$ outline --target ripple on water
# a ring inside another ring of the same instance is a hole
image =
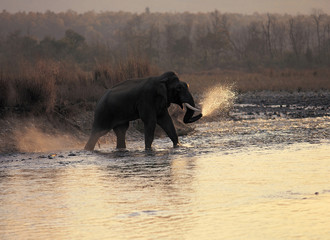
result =
[[[129,142],[127,151],[115,151],[111,145],[93,153],[85,151],[64,151],[48,153],[0,155],[0,239],[25,239],[27,235],[32,239],[69,239],[146,239],[151,237],[159,239],[216,239],[220,236],[224,239],[292,239],[297,236],[301,239],[325,239],[329,234],[328,227],[330,196],[329,184],[330,158],[328,151],[329,147],[329,118],[318,118],[314,119],[299,119],[228,121],[197,124],[194,134],[180,137],[181,147],[173,149],[169,138],[155,139],[153,151],[144,151],[142,142]]]

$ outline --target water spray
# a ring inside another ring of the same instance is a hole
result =
[[[210,116],[214,114],[219,111],[225,111],[229,109],[233,104],[236,97],[236,93],[232,90],[232,86],[228,86],[218,85],[217,86],[210,88],[204,95],[202,103],[202,112],[204,117]]]

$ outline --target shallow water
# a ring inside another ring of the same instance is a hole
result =
[[[0,156],[0,239],[327,239],[330,235],[329,225],[330,217],[329,207],[330,203],[330,122],[328,117],[321,118],[291,119],[280,118],[271,120],[260,119],[216,122],[198,124],[194,133],[180,138],[182,146],[176,149],[171,149],[171,143],[168,138],[155,140],[153,151],[145,152],[141,141],[128,141],[128,151],[112,151],[114,144],[93,153],[78,150],[53,153],[32,153],[4,155]]]

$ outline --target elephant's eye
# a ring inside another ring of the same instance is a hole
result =
[[[176,88],[176,89],[178,92],[182,90],[183,87],[180,85],[179,84]]]

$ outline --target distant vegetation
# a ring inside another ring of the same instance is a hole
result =
[[[29,61],[42,58],[57,60],[73,61],[84,69],[91,70],[95,64],[112,61],[118,57],[129,55],[140,56],[163,69],[173,69],[179,72],[185,72],[218,68],[243,69],[252,69],[268,67],[283,68],[330,67],[330,16],[317,9],[310,15],[299,15],[257,14],[249,15],[221,13],[217,10],[209,13],[153,13],[147,12],[140,14],[124,12],[105,12],[101,13],[89,12],[81,14],[71,11],[57,14],[49,11],[45,13],[23,12],[12,14],[5,11],[0,13],[0,59],[1,63],[24,58]]]
[[[147,12],[140,14],[121,12],[105,12],[101,13],[89,12],[81,14],[71,11],[56,14],[49,11],[44,13],[22,12],[13,14],[3,11],[0,16],[0,114],[13,110],[40,113],[56,111],[65,113],[69,105],[90,101],[94,103],[105,90],[123,79],[158,74],[162,70],[173,70],[184,74],[185,81],[191,79],[198,85],[212,84],[214,80],[236,82],[236,86],[240,91],[269,89],[274,90],[330,88],[328,81],[330,61],[330,16],[317,10],[311,15],[297,15],[257,14],[249,15],[221,13],[217,11],[206,13],[153,13]],[[190,75],[196,72],[204,72],[196,75]]]

